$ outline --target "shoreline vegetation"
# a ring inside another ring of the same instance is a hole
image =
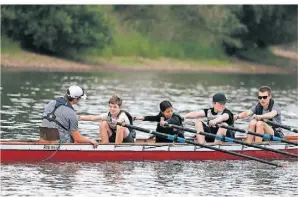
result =
[[[182,60],[171,58],[165,58],[165,57],[153,59],[140,57],[113,57],[109,58],[99,57],[96,61],[88,62],[89,61],[83,62],[54,57],[27,51],[21,49],[7,50],[7,48],[1,48],[1,68],[9,70],[47,71],[60,72],[89,72],[114,71],[118,70],[123,71],[156,71],[179,72],[209,72],[220,73],[261,74],[265,74],[269,73],[276,74],[293,74],[298,72],[298,54],[293,51],[288,51],[278,47],[273,47],[272,51],[276,56],[280,56],[288,59],[288,60],[293,62],[293,66],[282,66],[261,64],[242,60],[236,58],[232,58],[228,60]]]

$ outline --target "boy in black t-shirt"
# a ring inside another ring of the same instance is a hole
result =
[[[184,138],[184,131],[173,128],[168,127],[164,127],[165,124],[172,124],[180,126],[182,126],[183,118],[178,114],[174,112],[173,113],[173,108],[171,103],[169,101],[165,100],[160,103],[160,111],[157,116],[153,116],[135,117],[135,120],[141,120],[145,121],[158,122],[156,130],[158,132],[171,135],[176,135],[180,137]],[[156,136],[156,142],[160,143],[161,142],[173,142],[162,137]]]
[[[191,112],[185,115],[184,116],[185,119],[192,118],[202,118],[206,117],[207,119],[207,125],[200,120],[197,121],[195,126],[197,131],[202,132],[209,133],[235,138],[234,134],[236,134],[234,132],[223,128],[214,127],[218,124],[221,123],[224,125],[228,126],[233,126],[234,121],[233,114],[231,111],[225,108],[225,103],[226,105],[227,100],[224,94],[218,93],[213,96],[212,101],[213,99],[213,106],[212,108],[204,109],[198,112]],[[199,135],[196,135],[197,141],[202,144],[206,142],[215,142],[215,144],[220,144],[221,142],[220,140],[216,140],[215,137],[201,135],[197,134]]]

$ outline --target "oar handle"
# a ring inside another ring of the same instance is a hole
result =
[[[263,121],[274,126],[276,126],[282,128],[283,128],[292,132],[297,133],[298,133],[298,130],[290,127],[290,126],[279,124],[269,120],[265,119],[263,119]]]

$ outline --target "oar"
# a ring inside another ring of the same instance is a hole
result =
[[[240,144],[245,145],[249,147],[252,147],[261,149],[277,153],[293,157],[298,158],[298,155],[291,153],[286,152],[262,146],[254,144],[250,144],[242,141],[236,140],[232,138],[227,137],[219,135],[212,134],[210,133],[198,132],[197,130],[189,128],[179,126],[170,124],[168,126],[172,128],[174,128],[184,130],[192,133],[196,133],[202,135],[215,137],[218,140],[223,141],[223,140],[227,142],[233,142],[237,144]]]
[[[147,133],[153,134],[172,141],[183,142],[190,144],[191,144],[209,149],[210,149],[221,152],[237,156],[252,160],[267,164],[278,167],[285,167],[281,165],[254,157],[246,155],[241,154],[236,152],[226,150],[215,147],[197,143],[192,141],[187,140],[183,138],[154,131],[131,125],[124,123],[117,122],[118,125],[129,128],[141,131]]]
[[[269,120],[265,119],[262,120],[268,124],[282,128],[283,128],[292,132],[297,133],[298,133],[298,130],[290,127],[290,126],[279,124]]]
[[[285,143],[294,145],[298,146],[298,142],[294,142],[286,140],[282,138],[277,137],[269,134],[262,134],[249,131],[248,131],[234,127],[222,125],[218,125],[218,126],[226,129],[233,130],[243,133],[252,135],[261,137],[265,140],[267,140],[280,141]]]

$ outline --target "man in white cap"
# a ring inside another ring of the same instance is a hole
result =
[[[86,96],[84,92],[84,89],[78,86],[73,85],[69,87],[65,96],[56,99],[49,102],[45,107],[43,114],[43,118],[41,130],[41,134],[44,133],[43,137],[52,136],[51,132],[56,129],[59,133],[59,138],[61,143],[91,143],[95,148],[99,144],[93,139],[82,136],[78,130],[78,119],[75,111],[72,106],[73,104],[77,104],[81,98],[86,100]],[[47,138],[43,140],[48,140]],[[57,138],[53,140],[58,140]]]

